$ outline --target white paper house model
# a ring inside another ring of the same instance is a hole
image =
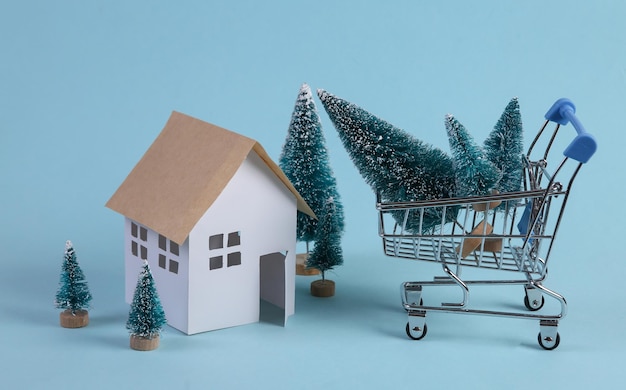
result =
[[[143,258],[149,263],[169,325],[187,334],[192,334],[259,321],[261,299],[284,309],[284,323],[294,312],[296,228],[296,210],[315,215],[280,169],[269,157],[261,145],[254,140],[174,111],[163,130],[105,206],[125,215],[125,299],[131,302]]]

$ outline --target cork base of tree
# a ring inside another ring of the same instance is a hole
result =
[[[320,271],[315,268],[307,268],[306,263],[308,255],[306,253],[296,254],[296,275],[308,276],[312,276],[319,275]]]
[[[160,340],[160,336],[158,334],[150,338],[131,334],[130,337],[130,348],[134,350],[141,351],[149,351],[157,349],[159,345]]]
[[[331,297],[335,295],[335,282],[331,280],[327,279],[320,279],[312,282],[310,288],[311,295],[317,297]]]
[[[60,313],[60,325],[65,328],[79,328],[87,326],[89,322],[88,310],[77,310],[72,313],[71,309],[67,309]]]
[[[481,211],[492,210],[496,208],[502,204],[502,200],[496,200],[491,202],[483,203],[477,203],[472,205],[472,208],[476,211]],[[492,190],[491,193],[492,195],[496,195],[500,192],[496,190]]]
[[[503,240],[500,238],[486,238],[484,244],[483,251],[486,252],[492,252],[496,253],[502,251],[503,244]]]

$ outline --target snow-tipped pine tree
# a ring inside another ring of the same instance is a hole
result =
[[[57,308],[69,310],[74,314],[77,310],[83,310],[89,308],[92,297],[82,270],[79,265],[72,243],[68,240],[65,245],[65,251],[64,258],[58,291],[57,291],[55,303]]]
[[[451,158],[441,150],[425,143],[402,130],[377,117],[357,106],[320,89],[318,95],[325,109],[338,132],[346,150],[362,176],[375,192],[380,193],[383,201],[409,201],[448,198],[455,195],[455,177],[453,164]],[[440,214],[432,209],[424,216],[422,230],[428,230],[442,223]],[[411,215],[407,222],[406,229],[413,231],[419,231],[419,216]],[[446,221],[453,221],[457,213],[449,209],[446,214]],[[393,214],[398,222],[404,221],[404,213]]]
[[[502,174],[491,161],[489,161],[481,147],[475,144],[473,137],[469,134],[463,125],[451,115],[445,116],[445,126],[447,131],[450,147],[454,162],[456,181],[456,195],[460,197],[464,197],[484,195],[488,195],[498,182]]]
[[[318,269],[321,272],[322,280],[325,280],[325,272],[343,264],[343,258],[341,244],[341,230],[338,209],[333,198],[331,197],[327,199],[321,215],[317,214],[320,218],[316,234],[314,247],[306,263],[307,267]]]
[[[522,162],[523,150],[523,131],[518,99],[514,97],[508,104],[488,137],[484,142],[484,148],[487,158],[502,172],[502,177],[495,188],[501,193],[508,192],[520,191],[523,177],[523,166]]]
[[[335,199],[338,229],[343,231],[344,223],[343,211],[337,189],[336,182],[329,164],[328,154],[320,120],[312,95],[310,87],[305,83],[301,87],[295,104],[287,134],[279,161],[279,165],[296,189],[311,208],[318,216],[322,213],[326,200],[331,197]],[[307,252],[309,242],[314,241],[318,224],[318,220],[298,211],[297,220],[297,240],[307,242]]]
[[[126,327],[130,332],[133,335],[149,339],[160,335],[161,329],[166,323],[166,319],[148,263],[144,261],[143,268],[139,276],[127,322]]]

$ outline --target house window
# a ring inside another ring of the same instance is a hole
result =
[[[230,247],[240,245],[240,232],[234,232],[228,234],[228,239],[227,246]]]
[[[134,241],[132,241],[131,244],[131,251],[132,255],[137,256],[138,256],[138,243]]]
[[[141,253],[141,259],[146,260],[147,260],[148,257],[147,252],[147,248],[145,246],[141,245],[140,247]]]
[[[226,234],[228,235],[222,234],[211,235],[209,238],[209,270],[219,269],[224,267],[224,257],[226,257],[226,266],[229,267],[241,265],[242,257],[239,247],[241,244],[241,235],[239,231]]]
[[[134,223],[131,222],[131,235],[136,238],[138,238],[138,226]]]
[[[143,227],[140,227],[139,232],[140,230],[140,239],[143,241],[147,241],[147,229]]]
[[[211,250],[223,248],[223,239],[224,235],[222,234],[217,234],[219,235],[214,235],[209,237],[209,249]]]
[[[241,265],[241,252],[236,252],[232,253],[227,254],[227,266],[229,267],[239,265]]]
[[[159,267],[165,269],[166,267],[167,259],[165,255],[161,254],[159,254],[159,259],[158,263]]]
[[[211,257],[209,260],[209,269],[212,270],[222,268],[223,264],[223,257],[221,256],[214,256],[216,257]]]
[[[179,254],[179,245],[174,242],[170,241],[170,252],[175,255],[178,256]]]
[[[178,261],[177,261],[170,259],[169,266],[169,271],[175,274],[178,274],[178,268],[179,264]]]
[[[163,235],[159,235],[158,240],[158,247],[160,251],[159,255],[158,266],[163,269],[178,275],[179,265],[178,257],[180,253],[180,249],[178,244],[168,239]],[[168,250],[168,242],[169,244],[169,253]]]

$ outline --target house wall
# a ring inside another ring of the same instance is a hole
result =
[[[294,311],[296,223],[296,199],[253,150],[212,206],[199,221],[190,234],[189,239],[190,270],[189,275],[189,321],[187,333],[191,334],[206,331],[255,322],[259,321],[260,281],[260,256],[279,251],[287,254],[285,269],[286,279],[286,299],[285,316],[291,315]],[[227,256],[239,252],[241,263],[228,266]],[[240,244],[228,247],[228,236],[239,232]],[[210,258],[214,258],[214,267],[219,265],[215,259],[222,255],[223,265],[212,270]],[[223,235],[223,248],[219,248],[219,234]]]
[[[139,274],[143,265],[143,258],[147,259],[169,325],[184,332],[188,325],[188,309],[187,302],[188,298],[189,252],[187,240],[181,245],[172,244],[170,240],[163,237],[154,231],[125,217],[125,299],[129,305],[132,301]]]

